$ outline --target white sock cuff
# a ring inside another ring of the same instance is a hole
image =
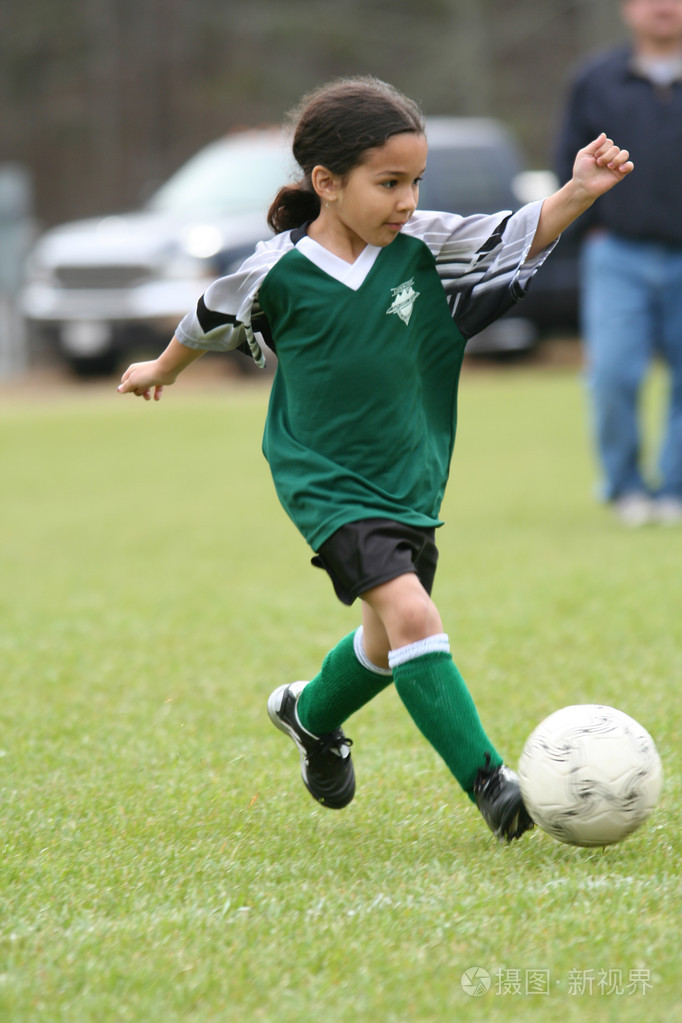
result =
[[[364,648],[364,644],[363,640],[364,632],[363,626],[359,626],[354,635],[353,643],[355,656],[359,662],[364,668],[377,675],[386,677],[390,677],[392,673],[391,668],[383,668],[376,665],[369,659]]]
[[[441,652],[450,653],[449,635],[442,632],[388,652],[389,667],[393,669],[397,666],[427,654]]]

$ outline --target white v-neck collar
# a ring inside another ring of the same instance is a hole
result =
[[[306,234],[297,244],[296,248],[315,265],[325,273],[352,290],[357,291],[361,286],[372,268],[382,248],[368,244],[352,264],[340,258]]]

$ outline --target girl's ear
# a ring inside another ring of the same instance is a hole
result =
[[[311,172],[311,183],[323,206],[324,204],[336,201],[341,185],[341,180],[339,176],[334,174],[322,165],[316,165]]]

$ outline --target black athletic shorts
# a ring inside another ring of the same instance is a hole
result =
[[[389,519],[374,518],[352,522],[341,527],[322,545],[311,563],[325,570],[330,577],[337,596],[342,603],[350,606],[358,596],[370,589],[406,573],[415,573],[428,593],[432,590],[438,558],[438,551],[434,538],[436,529],[415,527]]]

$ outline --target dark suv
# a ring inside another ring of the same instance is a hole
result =
[[[136,212],[75,222],[50,229],[40,238],[28,260],[22,306],[31,332],[40,335],[77,373],[110,372],[130,357],[161,350],[186,311],[193,306],[210,282],[240,263],[267,234],[266,211],[279,186],[297,176],[286,140],[278,129],[239,132],[216,141],[201,150],[181,168]],[[521,156],[510,134],[498,122],[486,119],[431,118],[426,124],[429,143],[428,169],[421,188],[420,207],[468,214],[517,208],[537,192],[538,176],[524,174]],[[469,342],[470,353],[501,353],[529,349],[535,344],[544,313],[558,306],[545,285],[552,284],[552,254],[523,303]],[[552,188],[541,175],[540,184],[545,192]]]

